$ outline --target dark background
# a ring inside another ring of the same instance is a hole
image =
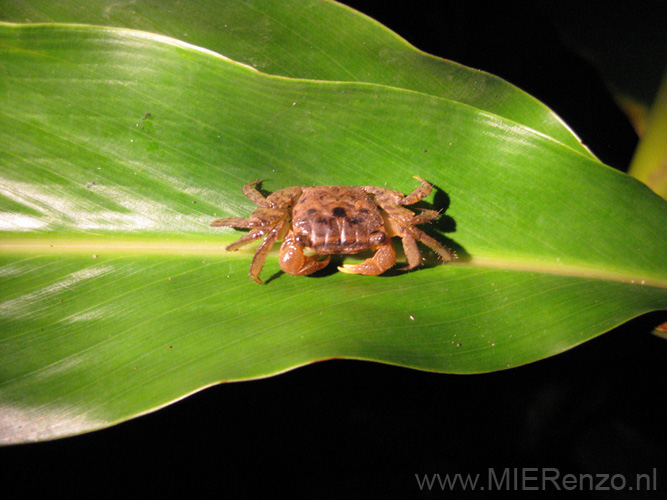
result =
[[[433,374],[377,364],[349,361],[325,361],[274,378],[212,387],[159,411],[103,431],[51,442],[0,449],[0,474],[5,495],[15,484],[21,493],[5,498],[29,498],[36,494],[66,494],[69,498],[130,496],[136,498],[155,493],[181,498],[249,498],[282,496],[320,498],[494,498],[490,492],[420,491],[414,474],[479,474],[485,478],[491,466],[500,477],[505,468],[555,467],[563,474],[612,474],[658,473],[658,492],[571,492],[575,498],[663,498],[667,476],[667,412],[662,404],[666,379],[667,342],[650,334],[652,327],[667,320],[665,312],[646,315],[561,355],[510,371],[471,376]],[[421,50],[499,75],[554,108],[602,161],[624,171],[638,142],[630,124],[616,106],[597,71],[560,41],[564,19],[534,4],[419,1],[393,3],[362,0],[344,2],[382,22]],[[585,16],[572,1],[565,11],[580,23]],[[554,498],[558,492],[539,492],[538,498]]]

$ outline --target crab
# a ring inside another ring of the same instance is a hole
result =
[[[372,186],[341,186],[287,187],[265,197],[255,188],[261,181],[250,182],[243,187],[243,193],[259,207],[247,219],[234,217],[214,220],[210,225],[216,227],[223,226],[251,230],[248,234],[226,247],[226,251],[233,251],[255,240],[263,238],[251,263],[249,274],[254,281],[261,284],[259,274],[274,243],[282,239],[279,256],[280,267],[285,273],[302,276],[311,274],[328,266],[332,254],[354,254],[370,249],[376,253],[357,265],[343,265],[337,268],[346,274],[379,275],[391,268],[396,263],[396,253],[391,237],[401,237],[407,264],[400,270],[407,271],[419,265],[421,258],[417,240],[431,248],[444,261],[452,260],[452,254],[439,243],[415,226],[432,221],[439,216],[439,211],[423,209],[417,214],[404,207],[416,203],[430,194],[433,186],[423,179],[415,177],[422,184],[408,196],[390,189]],[[323,255],[328,256],[321,260],[316,257]],[[315,254],[307,256],[304,251]]]

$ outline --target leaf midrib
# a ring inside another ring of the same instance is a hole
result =
[[[92,258],[111,253],[115,255],[140,256],[158,255],[167,256],[189,256],[224,255],[231,259],[249,259],[255,251],[254,247],[228,253],[223,248],[233,240],[228,238],[211,241],[209,237],[195,237],[177,242],[164,240],[158,237],[150,240],[144,238],[130,237],[111,240],[106,238],[96,237],[75,237],[69,240],[58,237],[15,237],[4,240],[0,246],[0,255],[88,255]],[[450,263],[446,266],[485,268],[512,271],[531,272],[616,282],[667,289],[667,277],[634,274],[621,268],[613,269],[606,269],[585,263],[559,263],[541,262],[533,257],[522,258],[488,254],[475,256]],[[272,254],[277,254],[277,249],[273,249]]]

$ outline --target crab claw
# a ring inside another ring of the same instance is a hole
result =
[[[359,274],[372,276],[381,274],[393,266],[396,260],[396,254],[393,244],[388,237],[385,242],[378,246],[377,250],[373,256],[356,265],[347,265],[339,266],[338,270],[344,273],[351,274]]]
[[[280,268],[285,272],[292,275],[309,275],[325,267],[329,264],[331,257],[329,256],[323,260],[318,260],[303,253],[303,247],[296,244],[296,238],[291,230],[285,237],[281,246],[279,257]]]

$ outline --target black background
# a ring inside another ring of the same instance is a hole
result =
[[[500,475],[505,468],[556,467],[563,474],[611,474],[658,473],[658,492],[574,492],[575,498],[658,498],[667,480],[666,433],[667,413],[663,405],[667,342],[650,334],[652,327],[667,320],[666,313],[654,313],[630,322],[594,340],[558,356],[509,371],[471,376],[433,374],[377,364],[341,360],[318,363],[274,378],[212,387],[152,414],[98,432],[50,442],[0,449],[0,473],[5,494],[16,484],[21,490],[14,498],[61,493],[71,498],[128,496],[136,498],[155,493],[181,498],[246,498],[283,496],[318,498],[494,498],[491,492],[420,491],[414,474],[487,474],[490,466]],[[345,2],[379,21],[424,51],[502,76],[549,105],[569,124],[599,158],[618,169],[626,169],[637,141],[629,122],[617,108],[596,70],[562,44],[550,13],[531,4],[419,1],[392,3],[362,0]],[[558,492],[540,492],[538,498],[553,498]],[[567,6],[578,16],[575,2]]]

